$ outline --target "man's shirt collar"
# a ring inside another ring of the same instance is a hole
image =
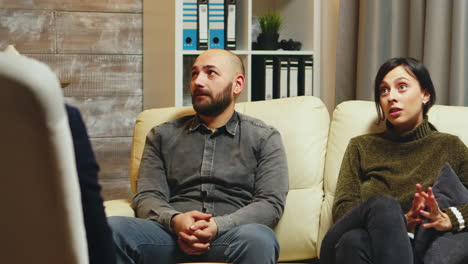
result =
[[[237,128],[239,124],[239,118],[238,114],[235,110],[232,116],[228,122],[224,125],[216,129],[216,131],[225,131],[229,134],[233,136],[235,136]],[[198,115],[195,115],[193,119],[192,119],[188,129],[190,133],[191,133],[200,129],[202,129],[205,131],[211,131],[203,122]]]

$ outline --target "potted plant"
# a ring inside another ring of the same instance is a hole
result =
[[[267,50],[274,50],[278,49],[278,45],[279,33],[278,33],[282,25],[283,20],[279,12],[274,11],[263,13],[259,15],[258,19],[262,32],[258,35],[257,42],[260,49]]]

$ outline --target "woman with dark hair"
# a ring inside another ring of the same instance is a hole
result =
[[[420,261],[414,257],[412,238],[416,229],[435,230],[440,233],[466,231],[464,222],[468,220],[468,203],[444,209],[440,209],[431,187],[446,163],[451,166],[461,181],[464,192],[468,185],[468,150],[464,143],[456,136],[440,132],[428,121],[427,112],[434,103],[436,97],[434,87],[428,71],[423,64],[412,58],[394,58],[385,62],[380,68],[375,79],[375,101],[379,119],[386,122],[386,130],[382,133],[363,135],[351,139],[343,159],[338,179],[332,213],[334,224],[324,238],[321,249],[321,263],[354,263],[401,264]],[[461,242],[468,246],[468,236],[464,236]]]

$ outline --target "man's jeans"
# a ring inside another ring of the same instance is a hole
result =
[[[259,264],[265,263],[271,264],[276,263],[279,255],[279,245],[272,230],[264,225],[256,224],[249,224],[236,227],[219,235],[213,240],[207,253],[197,256],[192,256],[185,254],[179,249],[176,236],[168,231],[161,225],[155,221],[128,217],[114,216],[107,219],[113,231],[113,235],[117,250],[117,264],[130,263],[173,264],[177,262],[200,262],[204,261],[215,262],[223,262],[243,264],[250,264],[254,263]]]

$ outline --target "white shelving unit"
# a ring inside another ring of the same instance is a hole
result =
[[[245,66],[247,83],[238,101],[251,101],[251,70],[252,56],[259,55],[312,55],[314,59],[314,95],[320,97],[320,42],[321,0],[237,0],[237,11],[236,26],[237,50],[232,50],[242,58]],[[159,107],[184,106],[184,86],[183,73],[185,56],[196,56],[203,52],[199,50],[195,51],[182,50],[182,0],[166,0],[164,1],[144,1],[143,12],[144,33],[143,56],[143,68],[144,76],[143,101],[144,109]],[[291,51],[277,50],[273,51],[259,50],[252,50],[252,17],[267,11],[280,11],[284,20],[284,24],[280,32],[280,39],[291,39],[302,42],[302,49],[298,51]]]

